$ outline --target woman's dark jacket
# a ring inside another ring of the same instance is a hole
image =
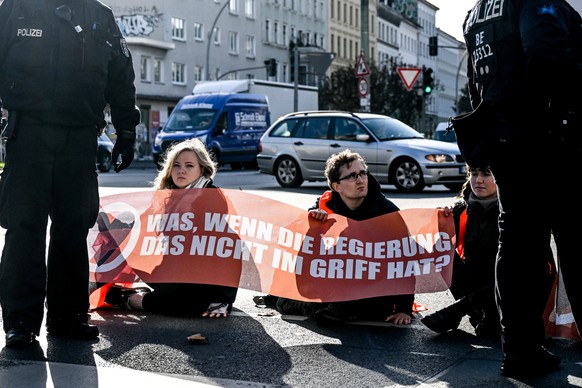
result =
[[[475,200],[469,201],[461,200],[456,202],[453,208],[453,216],[455,225],[456,237],[460,236],[461,215],[466,209],[467,215],[464,236],[464,260],[455,252],[451,290],[455,296],[459,293],[463,296],[476,291],[488,285],[493,284],[495,276],[495,264],[498,247],[499,230],[498,223],[499,209],[497,201],[488,204],[485,209],[481,201]]]

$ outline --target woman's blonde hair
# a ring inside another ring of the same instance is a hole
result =
[[[212,178],[216,175],[217,167],[216,163],[213,160],[210,153],[202,142],[197,138],[192,138],[172,145],[166,152],[162,167],[153,182],[153,187],[156,189],[172,189],[176,188],[171,176],[173,165],[178,156],[185,151],[191,151],[195,153],[200,164],[202,175],[207,178]]]

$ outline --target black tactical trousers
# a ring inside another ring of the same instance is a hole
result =
[[[582,327],[582,283],[579,279],[582,268],[579,243],[582,233],[582,225],[579,221],[582,216],[582,203],[576,194],[571,190],[571,186],[577,178],[576,169],[582,156],[578,143],[566,141],[556,134],[540,134],[533,130],[526,139],[501,144],[498,156],[492,168],[498,187],[499,200],[501,205],[500,224],[500,246],[496,266],[496,297],[501,318],[503,348],[505,352],[527,352],[544,341],[545,335],[543,314],[547,301],[550,278],[547,260],[552,233],[556,242],[558,265],[578,327]]]
[[[5,243],[0,264],[0,304],[5,332],[20,323],[38,335],[42,323],[46,297],[47,316],[65,319],[86,318],[89,306],[88,299],[89,262],[86,237],[89,229],[95,222],[99,205],[97,174],[95,168],[97,141],[96,129],[84,127],[66,128],[45,125],[37,121],[21,116],[16,127],[15,136],[7,141],[5,166],[0,178],[0,225],[6,229]],[[46,256],[47,228],[49,217],[51,221],[48,251]]]

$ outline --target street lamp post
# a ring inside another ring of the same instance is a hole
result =
[[[462,56],[458,66],[456,77],[455,98],[455,110],[456,108],[455,114],[458,115],[460,114],[459,109],[459,96],[458,98],[459,92],[459,85],[458,87],[460,72],[461,68],[468,53],[469,52],[465,51]]]
[[[215,26],[221,14],[224,10],[229,4],[231,0],[227,0],[226,2],[221,8],[219,12],[216,16],[208,34],[207,44],[206,49],[206,80],[210,80],[209,58],[210,46]]]

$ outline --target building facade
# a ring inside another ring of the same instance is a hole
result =
[[[327,70],[327,75],[341,65],[354,67],[363,49],[369,49],[365,60],[380,64],[394,62],[408,66],[429,67],[433,69],[438,87],[426,100],[424,119],[417,129],[429,134],[436,123],[451,116],[457,90],[465,85],[464,70],[458,70],[462,49],[439,48],[439,56],[430,56],[428,47],[429,37],[438,35],[441,46],[458,46],[463,44],[435,27],[436,7],[426,0],[159,0],[104,0],[112,9],[133,55],[135,69],[138,104],[142,114],[142,122],[138,130],[138,156],[148,157],[156,132],[163,126],[176,103],[184,95],[191,94],[195,84],[200,81],[224,79],[259,79],[287,83],[294,82],[295,58],[299,59],[299,84],[316,85],[323,74],[311,61],[315,54],[333,54],[333,60]],[[275,59],[276,66],[275,75],[267,72],[266,62]],[[298,47],[298,56],[293,54]]]

